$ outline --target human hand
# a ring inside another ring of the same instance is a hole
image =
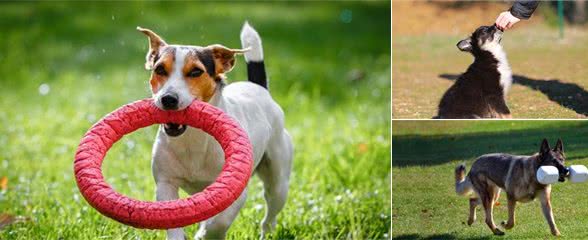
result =
[[[520,21],[520,19],[516,17],[515,17],[508,11],[504,11],[506,12],[502,12],[498,17],[495,23],[498,28],[504,31],[509,29],[515,24]]]

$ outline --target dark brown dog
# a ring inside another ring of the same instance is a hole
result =
[[[564,182],[568,171],[564,165],[565,159],[562,140],[559,139],[554,149],[550,149],[548,142],[544,138],[539,152],[531,156],[517,156],[500,153],[483,155],[475,161],[469,173],[465,177],[465,165],[460,165],[455,169],[456,187],[457,194],[470,196],[470,211],[468,221],[469,226],[476,220],[476,207],[481,203],[485,212],[485,222],[495,235],[504,235],[504,232],[497,228],[493,220],[493,207],[500,194],[501,189],[507,193],[509,217],[507,222],[502,222],[504,229],[511,229],[515,223],[514,213],[516,202],[528,202],[537,197],[540,199],[543,213],[549,225],[553,235],[559,236],[560,233],[555,224],[550,201],[551,185],[543,185],[536,180],[536,173],[540,166],[555,166],[559,172],[559,181]]]
[[[469,67],[446,92],[441,100],[439,105],[438,114],[435,118],[451,118],[455,119],[472,118],[511,118],[510,111],[506,103],[505,97],[512,82],[512,74],[505,53],[500,44],[503,32],[494,26],[481,26],[468,38],[460,41],[457,46],[461,51],[470,52],[475,57],[474,61]]]

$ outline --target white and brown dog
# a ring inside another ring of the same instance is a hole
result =
[[[253,146],[254,160],[254,170],[263,182],[265,199],[267,206],[265,217],[261,223],[261,238],[275,227],[277,215],[285,205],[289,187],[289,179],[293,155],[293,147],[291,138],[284,126],[284,114],[281,108],[272,98],[268,90],[262,51],[261,40],[257,32],[246,22],[241,31],[242,50],[228,48],[221,45],[200,46],[170,45],[152,31],[144,28],[136,28],[149,37],[149,50],[147,54],[145,68],[152,71],[150,82],[153,98],[157,106],[164,110],[180,110],[186,108],[194,100],[204,101],[221,109],[236,120],[247,133]],[[172,123],[167,123],[160,126],[153,148],[152,170],[156,184],[156,197],[158,201],[179,199],[178,192],[180,188],[191,194],[201,191],[216,179],[224,163],[224,153],[217,141],[206,133],[198,129]],[[216,239],[225,237],[228,229],[238,214],[246,199],[247,189],[241,195],[228,209],[201,223],[195,239],[209,238]],[[235,63],[235,55],[244,53],[248,69],[248,81],[235,83],[225,86],[224,75],[232,69]],[[167,239],[185,239],[183,228],[167,230]]]

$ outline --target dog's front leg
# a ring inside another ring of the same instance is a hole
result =
[[[550,227],[551,232],[554,236],[558,236],[561,234],[560,233],[555,223],[552,211],[550,199],[550,194],[551,190],[550,185],[543,190],[539,192],[540,202],[541,200],[542,211]]]
[[[516,200],[513,199],[509,196],[507,196],[508,200],[508,218],[507,222],[502,222],[502,226],[506,229],[511,229],[514,227],[515,221],[515,214]]]
[[[225,239],[227,232],[233,221],[234,221],[245,202],[247,197],[247,187],[242,193],[238,199],[234,202],[226,209],[220,213],[209,219],[205,221],[200,223],[199,229],[194,237],[195,240],[210,239]]]
[[[175,200],[179,198],[178,192],[179,188],[176,186],[166,181],[161,181],[161,180],[156,183],[156,197],[157,201]],[[167,229],[167,239],[172,240],[182,240],[187,239],[182,228],[176,228],[174,229]]]

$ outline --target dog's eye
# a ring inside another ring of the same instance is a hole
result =
[[[193,69],[185,75],[188,77],[192,77],[190,78],[198,77],[204,72],[201,69],[197,68],[193,68]]]
[[[164,76],[166,76],[167,75],[167,71],[165,69],[162,65],[158,65],[155,69],[154,72],[159,75]]]

